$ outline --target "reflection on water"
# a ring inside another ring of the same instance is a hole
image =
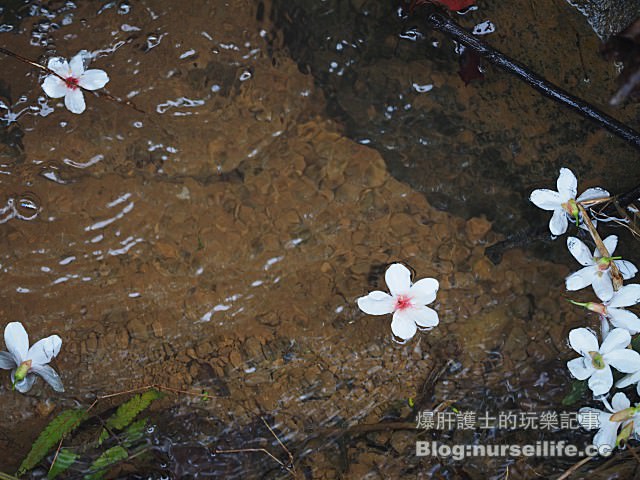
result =
[[[527,225],[539,213],[525,201],[530,187],[548,184],[560,165],[570,165],[588,181],[619,192],[629,179],[604,177],[604,158],[612,170],[629,160],[630,150],[492,71],[483,85],[464,87],[457,78],[453,45],[426,32],[424,42],[405,42],[396,12],[382,2],[274,5],[250,2],[192,2],[188,6],[162,0],[142,2],[29,2],[7,5],[2,12],[0,46],[43,63],[51,56],[69,57],[84,48],[93,54],[92,66],[105,70],[111,78],[106,90],[121,102],[87,95],[87,109],[81,116],[68,112],[60,101],[43,97],[40,71],[5,57],[0,82],[0,211],[2,319],[22,321],[33,335],[59,333],[64,343],[56,362],[67,389],[60,397],[39,383],[27,397],[12,392],[4,375],[1,380],[0,447],[12,454],[0,459],[0,469],[13,470],[53,411],[90,402],[98,395],[155,384],[212,396],[208,403],[187,395],[172,395],[157,412],[149,441],[155,455],[135,467],[155,475],[277,478],[288,474],[262,454],[213,455],[215,449],[266,448],[285,462],[287,457],[260,419],[264,417],[295,457],[297,469],[313,478],[402,478],[407,475],[453,477],[489,471],[529,478],[537,471],[562,472],[571,461],[513,463],[504,459],[470,459],[464,464],[414,456],[416,432],[407,428],[358,430],[360,424],[413,423],[417,412],[446,403],[461,410],[556,409],[566,392],[566,331],[584,320],[559,297],[567,267],[544,262],[522,251],[508,253],[497,267],[484,258],[484,247],[500,238],[496,232]],[[398,260],[413,268],[418,278],[436,277],[441,286],[436,305],[442,325],[400,346],[391,339],[389,318],[364,316],[354,299],[384,285],[385,266]],[[491,39],[518,48],[528,35],[514,26],[510,5],[466,14],[471,27],[490,17],[497,28]],[[489,432],[483,437],[459,430],[438,435],[443,442],[478,442],[489,437],[531,443],[535,432]],[[572,12],[552,11],[538,26],[550,30]],[[575,88],[590,94],[608,73],[593,66],[591,85]],[[580,67],[568,65],[561,70],[569,80]]]

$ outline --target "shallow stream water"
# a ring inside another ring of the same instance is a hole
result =
[[[155,384],[212,398],[170,393],[154,410],[148,439],[152,456],[120,467],[113,475],[147,478],[288,478],[290,474],[264,453],[212,454],[215,449],[265,448],[286,463],[288,457],[263,423],[264,418],[293,456],[299,478],[537,478],[558,475],[575,463],[576,459],[469,458],[464,461],[415,456],[415,440],[432,439],[452,443],[533,443],[541,439],[570,439],[587,444],[592,435],[580,430],[448,430],[435,432],[407,428],[422,411],[440,408],[479,412],[576,410],[560,405],[571,384],[565,363],[574,356],[566,343],[568,330],[595,320],[566,303],[563,278],[577,267],[560,240],[509,250],[497,266],[485,258],[484,249],[509,234],[548,222],[548,215],[527,202],[531,189],[554,186],[559,167],[570,167],[579,178],[579,189],[600,185],[617,194],[638,184],[637,154],[632,147],[542,97],[500,71],[487,67],[485,80],[465,86],[457,74],[458,58],[452,40],[425,30],[417,42],[406,31],[421,25],[403,22],[393,4],[382,1],[264,2],[151,1],[129,2],[5,1],[0,18],[0,46],[44,64],[51,55],[69,58],[83,48],[96,55],[92,65],[110,74],[106,91],[130,105],[85,93],[87,111],[76,116],[41,91],[42,72],[4,55],[0,77],[0,261],[0,324],[21,320],[34,340],[57,332],[64,343],[54,364],[66,386],[58,396],[41,379],[26,396],[12,391],[7,372],[0,372],[0,471],[13,472],[41,429],[63,408],[90,405],[96,397]],[[618,72],[598,55],[599,42],[581,15],[560,1],[487,2],[457,20],[467,28],[490,18],[497,30],[485,39],[556,83],[604,109]],[[390,318],[363,315],[354,300],[374,289],[383,289],[386,265],[401,261],[413,269],[415,278],[433,277],[441,281],[436,303],[441,325],[401,345],[391,339]],[[632,104],[610,113],[634,126],[638,107]],[[625,258],[636,259],[629,231],[613,228],[626,246]],[[101,410],[117,404],[114,399],[102,402]],[[83,476],[81,463],[69,475]]]

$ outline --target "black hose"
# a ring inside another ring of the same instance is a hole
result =
[[[538,75],[530,71],[524,66],[489,46],[465,30],[452,20],[439,13],[432,13],[426,17],[427,26],[453,37],[457,41],[467,47],[472,49],[485,58],[491,63],[514,75],[544,95],[572,109],[623,139],[637,148],[640,148],[640,133],[603,112],[581,99],[572,95]]]

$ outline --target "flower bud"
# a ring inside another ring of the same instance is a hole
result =
[[[572,217],[577,218],[579,213],[579,209],[578,207],[575,199],[570,199],[566,202],[561,204],[565,211]]]
[[[634,422],[632,421],[625,425],[622,429],[616,438],[616,446],[621,447],[625,445],[633,432],[633,428]]]
[[[16,382],[22,381],[26,376],[28,374],[30,367],[31,369],[32,362],[31,360],[27,360],[20,364],[16,370],[14,375],[15,381]]]
[[[606,307],[605,305],[600,303],[589,302],[586,304],[586,308],[591,311],[595,312],[601,315],[606,315],[607,313]]]
[[[630,407],[619,411],[610,416],[610,421],[615,422],[620,422],[625,421],[631,419],[635,415],[637,411],[637,407]]]
[[[592,363],[593,367],[597,369],[601,369],[605,368],[605,363],[602,354],[596,351],[591,351],[589,352],[588,352],[592,359]]]

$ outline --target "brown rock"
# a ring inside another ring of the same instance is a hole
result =
[[[233,350],[229,355],[229,361],[231,365],[235,368],[240,368],[243,364],[244,363],[240,354],[237,350]]]
[[[465,228],[467,236],[472,242],[476,242],[484,238],[487,233],[491,230],[492,224],[483,216],[481,217],[474,217],[470,219],[466,222]]]

